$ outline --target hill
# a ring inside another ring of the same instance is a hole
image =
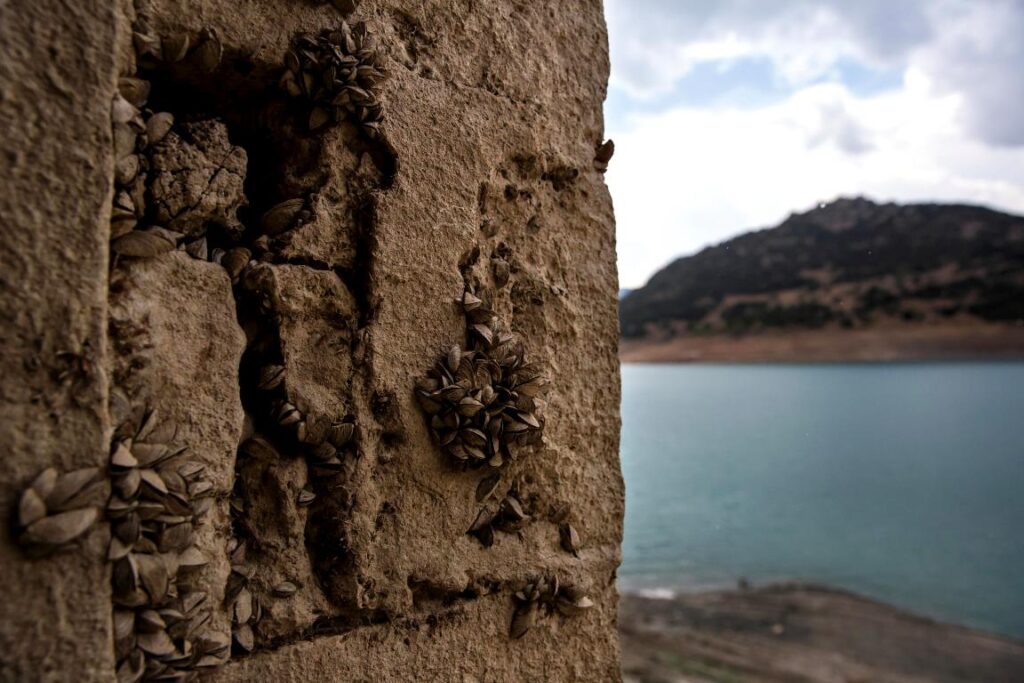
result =
[[[696,358],[728,359],[731,345],[741,360],[799,360],[801,353],[810,354],[808,360],[875,359],[869,349],[879,347],[878,357],[1024,355],[1024,218],[976,206],[927,204],[878,204],[864,198],[842,198],[804,213],[793,214],[777,227],[750,232],[671,263],[619,302],[624,358],[635,360],[693,360],[693,349],[707,348]],[[648,357],[656,346],[661,348],[660,358]],[[854,352],[867,349],[866,357]]]

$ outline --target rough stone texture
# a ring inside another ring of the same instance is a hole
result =
[[[115,340],[115,373],[120,388],[138,397],[134,402],[155,408],[163,420],[177,424],[175,442],[188,446],[187,459],[206,465],[206,477],[213,483],[217,500],[196,526],[196,546],[211,560],[202,570],[202,584],[217,606],[222,601],[229,568],[224,541],[231,533],[227,502],[234,480],[234,454],[242,435],[244,416],[238,388],[238,368],[246,340],[237,322],[226,273],[213,263],[204,263],[179,252],[160,258],[133,263],[114,277],[110,316],[115,329],[132,329],[144,331],[129,350]],[[223,610],[213,610],[214,629],[227,634],[229,619]],[[121,371],[126,362],[134,372],[125,377]]]
[[[245,204],[242,185],[247,163],[245,151],[229,142],[227,129],[222,124],[207,121],[181,126],[180,133],[171,131],[152,156],[153,178],[150,193],[154,205],[156,220],[166,228],[189,235],[203,234],[209,222],[230,232],[241,231],[236,212]]]
[[[357,258],[355,239],[357,219],[352,210],[353,202],[358,195],[379,182],[380,173],[367,151],[359,154],[345,147],[332,150],[331,161],[327,168],[320,195],[312,201],[314,219],[293,232],[290,241],[282,250],[282,256],[287,260],[302,263],[322,264],[329,267],[351,270]]]
[[[112,345],[114,374],[119,388],[133,398],[133,403],[156,408],[161,419],[177,424],[176,442],[188,446],[187,459],[205,464],[207,477],[213,484],[218,499],[195,527],[195,545],[209,558],[209,564],[201,570],[200,582],[216,606],[222,603],[229,567],[224,539],[232,535],[227,500],[234,484],[235,451],[241,438],[244,416],[239,396],[237,372],[246,341],[236,321],[235,306],[225,271],[214,264],[201,262],[178,252],[160,258],[132,263],[113,277],[109,316],[114,330],[140,330],[130,346],[115,338]],[[214,630],[229,632],[229,618],[224,610],[213,610]]]
[[[341,418],[352,410],[345,398],[349,392],[347,385],[353,374],[352,362],[348,352],[353,340],[358,315],[356,303],[343,282],[333,272],[300,266],[281,265],[274,268],[281,304],[279,308],[281,344],[284,364],[288,372],[288,397],[302,412]]]
[[[563,628],[555,625],[541,636],[508,642],[507,631],[512,611],[505,596],[491,596],[452,610],[438,609],[430,619],[408,619],[389,626],[368,626],[340,636],[325,636],[315,640],[298,643],[230,665],[216,680],[237,683],[263,679],[283,683],[342,680],[357,683],[375,683],[379,681],[450,681],[456,683],[483,683],[491,681],[618,681],[617,644],[605,638],[580,638],[579,631],[583,629],[592,634],[604,633],[614,627],[614,620],[594,614]]]
[[[0,460],[0,505],[5,523],[0,531],[0,680],[111,680],[113,673],[110,640],[109,573],[102,561],[107,530],[93,529],[79,550],[43,560],[28,560],[12,542],[8,517],[23,487],[47,465],[65,469],[104,464],[107,454],[107,379],[102,365],[105,352],[107,240],[102,224],[108,216],[113,170],[110,129],[110,102],[115,88],[115,5],[97,0],[72,3],[46,1],[0,5],[0,127],[3,131],[0,210],[5,246],[0,255],[0,432],[5,453]]]
[[[380,93],[386,116],[377,141],[347,123],[309,134],[301,105],[287,100],[275,84],[294,36],[337,27],[343,17],[331,4],[282,0],[251,2],[142,0],[134,6],[4,7],[3,117],[17,133],[4,141],[12,177],[0,193],[2,216],[17,236],[3,257],[4,367],[3,433],[14,457],[5,459],[2,501],[7,511],[28,479],[45,465],[103,464],[110,449],[109,383],[136,403],[146,400],[183,425],[179,435],[208,466],[219,497],[197,528],[197,544],[213,558],[201,581],[217,600],[213,625],[227,629],[227,547],[233,533],[250,546],[251,589],[263,606],[253,654],[238,653],[213,681],[614,680],[619,677],[615,590],[623,506],[618,459],[618,376],[614,234],[610,198],[592,159],[602,136],[601,108],[609,66],[600,2],[483,2],[364,0],[349,21],[363,21],[382,47],[391,76]],[[485,471],[462,471],[444,458],[414,398],[413,385],[451,345],[467,343],[459,300],[467,287],[493,291],[495,311],[550,377],[544,437],[505,469],[497,496],[515,490],[531,518],[519,533],[498,533],[490,549],[466,534],[480,508],[474,492]],[[27,561],[5,536],[0,551],[5,581],[2,673],[16,679],[48,666],[54,679],[111,680],[109,572],[102,560],[105,524],[78,551],[45,561]],[[245,266],[234,288],[224,270],[178,251],[147,260],[106,261],[114,164],[108,109],[118,77],[136,74],[153,82],[150,106],[174,113],[177,125],[151,159],[150,206],[139,227],[180,217],[174,228],[196,237],[212,224],[211,257],[238,245],[251,248],[260,262]],[[255,387],[254,373],[268,363],[283,363],[287,375],[279,399],[293,403],[306,420],[355,421],[356,440],[339,450],[340,467],[325,471],[277,418],[270,394]],[[189,58],[148,68],[126,46],[131,24],[140,18],[160,35],[213,29],[224,43],[224,63],[205,74]],[[579,617],[546,616],[520,640],[508,639],[516,589],[544,574],[585,591],[596,605]],[[312,216],[293,230],[258,246],[259,216],[279,201],[303,197]],[[578,557],[559,545],[559,511],[566,511],[582,539]],[[271,589],[285,579],[299,586],[291,598],[271,598]],[[76,47],[63,62],[46,54],[49,44]],[[56,110],[64,123],[53,132],[36,127]],[[269,445],[262,451],[238,445],[255,433]],[[304,487],[318,494],[308,509],[296,503]],[[508,283],[493,277],[497,261],[508,263]],[[210,145],[181,145],[205,131]]]

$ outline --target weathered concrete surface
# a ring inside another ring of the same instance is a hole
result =
[[[599,7],[493,3],[454,11],[442,2],[411,13],[395,6],[368,5],[364,14],[381,36],[395,30],[395,59],[414,52],[419,59],[397,68],[386,89],[388,139],[398,154],[399,171],[392,187],[377,194],[373,240],[370,294],[369,360],[362,397],[354,400],[363,437],[349,486],[355,501],[343,533],[352,554],[347,595],[357,595],[358,609],[385,615],[386,624],[259,654],[227,668],[224,679],[331,680],[341,666],[349,680],[612,680],[618,675],[613,578],[619,555],[622,486],[618,466],[618,383],[614,248],[608,192],[590,163],[601,132],[600,109],[607,66]],[[434,444],[409,389],[445,346],[463,341],[463,321],[455,304],[465,285],[457,265],[477,246],[482,254],[475,271],[485,283],[491,253],[500,250],[513,265],[512,281],[497,296],[502,316],[526,342],[528,357],[547,364],[552,380],[545,445],[513,465],[506,477],[531,502],[535,519],[520,536],[501,534],[489,550],[465,533],[479,510],[473,494],[480,474],[454,472]],[[513,643],[507,637],[514,583],[546,571],[589,589],[599,607],[576,621],[555,617]],[[557,526],[548,520],[550,508],[567,503],[584,542],[578,559],[559,548]],[[451,616],[435,629],[424,625],[449,601]],[[464,605],[458,595],[488,589],[499,593]],[[315,343],[293,351],[315,357],[329,346]],[[374,413],[373,402],[384,398],[390,407],[383,419]],[[328,135],[324,155],[345,154]]]
[[[0,680],[64,681],[72,671],[79,680],[112,680],[109,574],[103,560],[106,530],[93,529],[80,550],[41,560],[28,560],[12,542],[8,516],[24,486],[45,467],[69,468],[103,464],[107,458],[106,377],[102,366],[105,351],[107,242],[106,228],[113,173],[110,132],[110,102],[115,88],[115,6],[98,0],[71,3],[43,0],[31,3],[0,3],[0,149],[0,218],[5,246],[0,255],[0,436],[5,451],[0,461],[0,507],[4,521],[0,540]]]
[[[511,643],[506,638],[511,609],[505,596],[492,596],[453,610],[440,610],[431,618],[409,619],[386,626],[367,626],[343,635],[322,637],[254,656],[230,665],[216,680],[237,683],[262,679],[285,683],[348,681],[355,683],[375,683],[379,681],[450,681],[454,683],[483,683],[493,681],[612,681],[620,679],[614,638],[580,638],[579,631],[603,635],[615,623],[597,612],[573,624],[555,625]]]
[[[235,305],[225,270],[215,264],[198,261],[179,251],[155,259],[136,261],[122,266],[111,278],[110,319],[115,336],[111,350],[116,390],[127,395],[133,406],[156,409],[161,421],[177,425],[173,443],[188,446],[184,459],[205,465],[205,476],[213,485],[216,497],[207,514],[198,516],[194,531],[195,545],[209,560],[196,579],[211,598],[213,630],[230,633],[230,618],[222,604],[230,567],[225,541],[232,533],[228,502],[235,480],[235,453],[242,435],[245,418],[239,395],[238,368],[246,340],[236,321]],[[125,342],[131,331],[135,333],[130,343]]]
[[[153,101],[182,120],[222,119],[247,154],[246,200],[256,215],[281,199],[304,196],[313,218],[258,258],[272,265],[274,295],[257,314],[235,287],[240,326],[231,320],[232,285],[212,264],[193,263],[181,252],[114,266],[111,300],[111,347],[120,350],[128,330],[141,328],[149,362],[136,376],[104,348],[107,283],[104,215],[112,176],[107,110],[113,91],[92,92],[83,111],[99,111],[94,137],[60,138],[70,153],[105,161],[53,199],[26,175],[20,212],[39,235],[50,229],[53,243],[89,242],[93,269],[54,270],[46,296],[31,309],[5,296],[13,318],[36,309],[48,331],[69,298],[65,283],[78,283],[75,296],[90,292],[98,378],[107,367],[120,387],[151,388],[154,402],[189,427],[183,434],[212,470],[221,498],[198,538],[214,559],[205,580],[212,595],[224,595],[225,551],[233,533],[246,533],[253,546],[251,588],[265,606],[252,655],[235,657],[213,680],[407,681],[617,680],[618,674],[615,579],[624,502],[618,460],[617,288],[611,203],[601,175],[592,168],[609,66],[600,2],[405,2],[364,0],[348,21],[364,21],[383,49],[390,76],[380,95],[386,113],[380,141],[368,142],[348,123],[312,136],[298,124],[276,85],[286,51],[296,35],[336,27],[343,16],[329,4],[288,0],[249,2],[152,0],[101,19],[108,34],[142,16],[161,35],[214,29],[224,43],[224,65],[206,78],[185,65],[154,74]],[[498,495],[514,488],[531,517],[520,533],[498,533],[490,549],[466,534],[479,509],[474,490],[485,472],[461,471],[444,459],[413,396],[414,383],[450,345],[467,341],[457,300],[468,286],[494,291],[494,309],[551,379],[543,440],[506,468]],[[285,396],[305,415],[355,421],[358,439],[340,454],[345,465],[333,475],[309,466],[301,448],[271,421],[251,381],[237,375],[244,329],[251,365],[280,361],[286,367]],[[108,581],[100,551],[71,557],[96,590],[76,618],[102,627],[66,633],[65,650],[50,657],[55,672],[87,671],[82,680],[107,680],[112,662]],[[546,616],[519,641],[508,638],[516,589],[542,575],[584,590],[596,605],[579,617]],[[80,459],[105,460],[109,428],[101,382],[85,404],[96,430]],[[36,469],[25,446],[8,466],[3,495],[9,503]],[[252,429],[269,435],[279,453],[263,459],[231,451]],[[559,546],[558,510],[566,510],[582,541],[578,556]],[[230,526],[225,518],[231,468],[247,499]],[[71,225],[42,219],[70,197],[80,218]],[[44,614],[42,584],[26,583],[25,611]],[[272,598],[271,588],[284,579],[299,584],[293,598]],[[509,283],[496,287],[491,258],[509,263]],[[8,433],[10,443],[24,443],[31,420],[27,416]],[[307,511],[295,502],[302,488],[316,488],[317,503]],[[5,538],[3,566],[27,567]],[[116,67],[122,76],[135,73],[135,63],[121,51]],[[95,669],[80,666],[80,643],[90,645]],[[258,223],[243,209],[238,215],[250,240]],[[107,35],[104,56],[97,65],[113,61],[115,36]],[[30,405],[28,394],[6,400],[21,410]],[[49,266],[54,258],[40,245],[36,262]],[[6,356],[4,365],[16,376],[21,358]],[[197,215],[187,228],[201,232],[205,219]],[[39,387],[46,401],[59,394],[50,386]],[[215,618],[222,629],[228,612],[220,605]],[[95,200],[91,223],[80,214]],[[28,243],[14,253],[33,254]]]

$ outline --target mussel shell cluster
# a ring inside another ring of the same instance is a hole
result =
[[[159,609],[145,608],[130,610],[117,608],[114,612],[114,626],[115,648],[118,655],[117,683],[133,683],[137,681],[196,681],[202,672],[211,671],[223,665],[230,658],[230,641],[226,636],[206,628],[211,609],[206,592],[190,591],[167,601]]]
[[[174,124],[174,116],[167,112],[154,112],[146,107],[152,85],[144,79],[129,76],[120,78],[111,111],[114,151],[116,192],[113,201],[111,221],[111,247],[115,254],[130,258],[148,258],[174,249],[185,235],[162,226],[142,224],[147,212],[148,178],[151,172],[148,154],[164,140]],[[220,64],[225,50],[215,29],[205,29],[196,34],[181,32],[160,36],[151,31],[143,19],[134,26],[133,43],[139,60],[151,64],[173,64],[187,59],[203,72],[213,72]]]
[[[469,466],[500,467],[515,457],[512,446],[538,443],[544,426],[543,410],[545,403],[540,396],[548,382],[539,364],[526,362],[523,345],[501,326],[487,301],[467,290],[461,302],[466,316],[470,347],[465,351],[456,344],[416,385],[416,396],[422,409],[430,418],[430,425],[444,451],[454,460]]]
[[[197,33],[182,31],[160,35],[155,33],[144,18],[140,17],[133,26],[133,43],[136,53],[140,60],[151,66],[159,64],[168,65],[187,62],[206,73],[211,73],[220,65],[224,55],[224,48],[216,29],[205,28]]]
[[[235,646],[244,653],[251,652],[255,646],[255,636],[254,627],[261,620],[263,611],[262,602],[252,589],[250,584],[255,574],[255,567],[247,561],[247,544],[237,539],[232,539],[228,548],[231,570],[225,592],[225,605],[229,610],[232,623],[232,639]]]
[[[264,433],[273,436],[278,442],[287,441],[302,448],[312,471],[327,475],[342,467],[343,450],[351,446],[356,436],[356,427],[353,421],[326,418],[305,413],[289,400],[287,392],[287,374],[285,366],[278,363],[267,363],[254,371],[251,381],[259,399],[258,408],[264,417]],[[256,628],[263,614],[265,594],[261,597],[254,588],[255,567],[247,558],[247,542],[233,538],[229,547],[231,569],[224,600],[232,619],[232,640],[236,654],[247,654],[255,648],[257,637]],[[242,443],[239,456],[271,464],[282,457],[270,439],[257,432]],[[294,581],[284,580],[270,587],[269,596],[285,600],[296,594],[300,588]],[[246,515],[247,503],[244,491],[237,488],[231,500],[231,509],[234,515]],[[297,507],[308,507],[316,501],[316,492],[305,487],[294,500]]]
[[[510,628],[510,638],[517,639],[523,637],[537,622],[541,618],[556,612],[567,617],[577,616],[593,607],[594,603],[580,588],[568,585],[561,585],[557,577],[558,576],[541,577],[529,582],[514,594],[516,605]]]
[[[260,368],[256,382],[256,388],[260,393],[266,417],[277,427],[278,433],[286,436],[302,447],[311,465],[326,469],[340,469],[342,465],[342,451],[351,446],[357,435],[356,424],[349,419],[332,419],[320,415],[306,414],[289,399],[286,389],[286,370],[284,365],[269,363]],[[263,459],[276,457],[276,449],[262,436],[254,436],[241,446],[243,453]],[[297,501],[302,505],[311,504],[316,497],[311,491]]]
[[[228,608],[232,623],[232,640],[236,648],[242,653],[249,653],[254,649],[256,641],[255,628],[263,616],[263,602],[252,583],[255,573],[255,566],[247,560],[247,543],[233,538],[228,547],[231,570],[225,592],[225,606]],[[273,598],[284,599],[292,597],[299,589],[298,585],[291,581],[285,580],[271,587],[270,594]]]
[[[111,212],[110,236],[112,253],[123,258],[150,258],[181,247],[195,258],[219,261],[224,251],[208,249],[206,236],[209,225],[217,225],[225,235],[236,239],[242,236],[244,229],[236,213],[246,202],[241,178],[246,164],[246,153],[239,147],[230,144],[226,127],[216,120],[197,121],[176,126],[173,115],[167,112],[154,112],[143,107],[149,88],[148,82],[135,78],[121,78],[121,92],[114,99],[112,113],[115,147],[115,190]],[[301,206],[295,212],[278,212],[274,220],[280,233],[307,217]],[[232,172],[216,173],[218,163]],[[138,105],[128,101],[129,96],[135,97]],[[130,88],[142,94],[130,95]]]
[[[363,22],[350,27],[344,20],[338,29],[323,32],[315,37],[304,35],[298,37],[285,57],[285,70],[280,81],[280,87],[289,95],[309,102],[308,128],[314,131],[332,123],[347,119],[358,125],[372,138],[377,137],[383,117],[383,107],[379,100],[380,86],[387,76],[375,39],[369,34]]]
[[[514,492],[509,492],[500,502],[496,509],[489,506],[482,508],[467,533],[477,538],[484,547],[489,547],[493,545],[495,531],[501,531],[511,533],[520,531],[530,519],[530,515],[526,512],[522,503]],[[487,485],[486,479],[481,482],[481,486]]]
[[[82,537],[100,517],[100,508],[96,505],[98,493],[101,497],[105,481],[101,468],[91,467],[60,474],[53,468],[44,469],[24,491],[20,498],[17,513],[18,541],[29,555],[36,557],[44,556],[66,547]]]
[[[116,189],[111,213],[111,247],[114,254],[124,258],[151,258],[180,247],[193,257],[222,264],[236,284],[253,261],[270,258],[274,249],[291,241],[292,231],[313,219],[309,198],[294,197],[278,202],[265,211],[259,221],[259,234],[248,246],[209,245],[205,227],[212,221],[237,245],[243,236],[244,228],[234,214],[245,202],[240,180],[231,187],[217,187],[203,194],[211,198],[179,214],[164,203],[167,194],[175,195],[175,185],[194,182],[204,169],[178,168],[182,160],[201,160],[210,150],[196,146],[196,140],[203,139],[208,147],[227,141],[227,130],[216,120],[191,122],[175,127],[175,118],[170,112],[156,112],[146,108],[152,84],[136,76],[119,79],[119,88],[112,105]],[[205,29],[196,36],[186,33],[159,36],[138,25],[133,38],[140,60],[167,63],[195,58],[203,71],[213,71],[222,59],[223,48],[214,29]],[[231,165],[235,172],[245,165],[244,151],[236,147],[227,148],[241,160]],[[168,154],[165,139],[185,148]],[[210,183],[231,173],[215,174]],[[220,156],[210,162],[221,161]]]
[[[144,226],[148,188],[149,163],[148,152],[166,137],[174,123],[174,116],[165,112],[154,112],[144,107],[149,95],[150,83],[132,76],[119,79],[119,91],[113,100],[111,113],[115,156],[115,189],[111,214],[110,235],[112,252],[121,256],[132,258],[152,257],[174,249],[185,235],[157,226]]]
[[[144,412],[139,421],[126,423],[117,429],[109,466],[111,494],[105,510],[112,530],[107,558],[111,563],[118,681],[193,680],[200,672],[221,666],[230,657],[230,641],[209,626],[212,607],[199,584],[197,573],[209,560],[194,544],[194,529],[198,519],[208,511],[213,502],[214,486],[205,476],[205,465],[186,458],[187,448],[173,444],[178,430],[173,422],[159,419],[156,409]]]
[[[259,236],[246,246],[218,247],[208,250],[206,239],[191,243],[185,248],[194,258],[207,259],[223,266],[234,284],[241,283],[248,289],[254,291],[268,284],[272,280],[269,269],[249,275],[250,267],[261,261],[270,261],[279,248],[290,243],[295,231],[313,219],[313,213],[308,199],[304,197],[294,197],[276,203],[264,212],[259,221]]]

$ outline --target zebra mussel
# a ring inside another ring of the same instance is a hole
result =
[[[173,115],[167,112],[154,112],[144,107],[149,91],[149,82],[136,78],[122,78],[112,106],[115,159],[114,176],[116,189],[111,210],[110,235],[112,253],[123,258],[151,258],[183,246],[193,258],[209,258],[205,235],[210,225],[218,225],[228,236],[239,237],[243,230],[236,213],[246,203],[242,182],[246,163],[245,150],[230,143],[226,127],[218,121],[201,121],[184,124],[176,129]],[[239,253],[233,253],[225,263],[234,280],[249,261]]]
[[[139,226],[145,216],[150,166],[147,151],[162,141],[173,125],[173,115],[164,112],[156,113],[144,108],[149,96],[150,86],[148,82],[134,77],[124,77],[119,80],[118,91],[113,100],[111,114],[115,156],[115,191],[111,213],[110,231],[111,249],[117,255],[132,258],[152,257],[173,250],[184,235],[158,226]]]
[[[342,466],[341,452],[351,445],[356,436],[356,425],[348,419],[333,419],[319,415],[308,415],[288,399],[286,369],[282,364],[270,362],[264,365],[256,372],[255,387],[260,393],[267,417],[276,427],[278,432],[293,440],[302,447],[311,466],[327,469],[338,469]],[[279,457],[275,448],[261,436],[253,436],[242,447],[242,452],[249,456],[264,459],[275,459]],[[309,506],[316,498],[314,491],[302,491],[295,500],[299,506]]]
[[[606,172],[610,161],[615,151],[615,143],[610,139],[597,146],[594,159],[594,166],[596,170],[602,173]]]
[[[593,607],[594,603],[581,588],[569,585],[561,585],[556,575],[536,579],[529,582],[514,594],[516,605],[510,627],[510,638],[515,639],[522,638],[542,618],[556,612],[566,617],[578,616],[587,610]]]
[[[102,495],[105,482],[101,468],[88,467],[61,474],[54,467],[42,470],[20,496],[17,513],[18,541],[30,556],[37,557],[45,556],[63,548],[84,536],[100,517],[98,495]]]
[[[311,465],[326,469],[339,469],[342,465],[340,454],[354,439],[356,430],[354,422],[334,420],[320,416],[303,414],[297,407],[286,399],[277,399],[270,406],[271,417],[283,431],[291,435],[304,449]],[[302,505],[308,505],[316,498],[312,498],[300,496],[299,501]]]
[[[263,234],[272,237],[277,237],[286,232],[296,228],[309,221],[312,217],[312,213],[306,206],[306,198],[298,197],[283,201],[273,206],[262,215],[260,225]]]
[[[254,650],[256,637],[254,628],[262,618],[263,612],[262,602],[252,589],[251,582],[255,575],[255,567],[248,562],[246,543],[233,538],[228,548],[231,569],[225,593],[225,602],[231,616],[232,626],[232,640],[236,648],[245,654]]]
[[[560,543],[562,548],[567,552],[578,557],[581,544],[579,535],[573,525],[567,522],[563,522],[559,526]]]
[[[500,502],[496,508],[485,506],[481,509],[467,533],[476,538],[485,548],[493,545],[496,531],[502,531],[508,533],[515,533],[522,530],[531,517],[525,510],[523,505],[516,493],[510,491]]]
[[[485,297],[481,298],[467,289],[461,302],[466,317],[469,349],[454,345],[427,375],[417,380],[415,394],[422,409],[429,416],[430,426],[443,450],[455,461],[472,467],[485,465],[499,467],[516,457],[512,446],[538,443],[543,430],[545,401],[540,397],[548,382],[540,365],[526,362],[524,346],[501,325]]]
[[[154,33],[145,19],[140,17],[133,28],[133,42],[137,57],[149,66],[160,64],[172,65],[188,61],[201,71],[207,73],[213,72],[221,64],[224,53],[224,47],[216,30],[212,28],[205,28],[196,34],[184,31],[173,32],[161,36]]]
[[[580,536],[576,528],[568,521],[571,514],[571,507],[567,504],[562,503],[552,507],[548,518],[550,522],[558,526],[559,537],[560,545],[564,551],[578,557],[581,546],[581,541]]]
[[[160,420],[156,409],[145,411],[137,422],[127,422],[117,429],[108,468],[112,491],[105,510],[112,531],[107,560],[113,563],[112,574],[117,681],[122,682],[170,680],[194,680],[198,673],[221,666],[230,657],[230,641],[210,628],[211,611],[206,592],[198,587],[196,574],[209,560],[194,544],[194,526],[198,517],[206,513],[212,503],[213,485],[206,478],[203,464],[183,458],[188,448],[174,444],[178,429],[172,421]]]
[[[350,26],[344,20],[338,29],[324,32],[315,37],[300,35],[285,56],[285,70],[280,80],[280,87],[290,96],[304,100],[310,104],[307,122],[309,130],[314,131],[347,118],[362,129],[371,138],[377,138],[383,115],[383,108],[378,98],[381,84],[388,77],[375,40],[368,32],[364,22]]]

